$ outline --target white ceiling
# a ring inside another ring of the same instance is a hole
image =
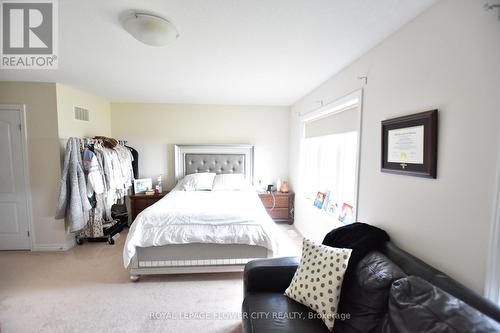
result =
[[[290,105],[306,94],[433,4],[435,0],[193,0],[106,0],[59,0],[59,70],[0,70],[0,80],[39,81],[61,82],[100,95],[112,101],[162,102],[208,104],[270,105]],[[167,46],[159,48],[141,44],[121,28],[118,18],[121,12],[128,9],[143,9],[159,13],[172,20],[179,30],[182,37]]]

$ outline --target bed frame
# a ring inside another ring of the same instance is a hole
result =
[[[215,244],[193,243],[191,244],[174,244],[155,247],[137,247],[137,253],[131,261],[130,277],[131,281],[138,281],[141,275],[158,274],[203,273],[216,272],[235,272],[242,271],[247,262],[254,259],[268,257],[271,253],[265,248],[260,246],[237,244]],[[244,174],[246,179],[253,185],[253,163],[254,147],[250,145],[175,145],[174,153],[175,163],[175,177],[177,181],[189,174],[201,172],[214,172],[218,174]]]

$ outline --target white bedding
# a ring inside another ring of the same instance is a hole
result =
[[[124,248],[123,255],[124,266],[127,267],[136,252],[136,247],[160,246],[170,244],[203,243],[232,244],[242,244],[263,246],[275,254],[277,250],[276,236],[278,232],[274,223],[267,213],[255,191],[183,191],[173,190],[162,199],[139,214],[130,228]]]

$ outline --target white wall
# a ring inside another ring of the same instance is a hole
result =
[[[368,73],[368,83],[364,89],[359,205],[358,219],[381,227],[388,231],[395,243],[449,274],[481,294],[484,288],[490,226],[492,219],[495,183],[499,153],[500,95],[500,24],[497,13],[487,12],[482,8],[483,1],[457,0],[442,0],[406,26],[295,104],[290,115],[290,168],[292,187],[298,184],[298,169],[299,121],[296,112],[306,112],[316,107],[317,100],[332,101],[364,86],[358,77]],[[438,178],[434,180],[380,173],[380,122],[385,119],[427,110],[439,108]],[[312,234],[315,227],[314,220],[298,213],[297,226],[306,236]]]
[[[111,136],[111,119],[110,102],[100,97],[63,84],[56,83],[57,101],[57,108],[58,120],[59,136],[64,142],[70,137],[92,137],[98,135],[107,136]],[[89,121],[87,122],[74,119],[74,106],[84,107],[89,110]]]
[[[171,189],[174,185],[174,173],[173,148],[174,144],[255,144],[255,180],[275,181],[277,177],[286,178],[288,174],[288,107],[246,106],[186,105],[167,104],[125,103],[111,103],[112,122],[112,134],[115,138],[128,140],[128,144],[139,151],[139,169],[140,177],[156,177],[160,174],[167,175],[167,188]]]

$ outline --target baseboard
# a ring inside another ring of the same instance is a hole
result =
[[[45,252],[50,251],[66,251],[70,249],[75,245],[74,241],[74,239],[72,243],[69,242],[60,244],[35,244],[32,250],[33,251]]]

